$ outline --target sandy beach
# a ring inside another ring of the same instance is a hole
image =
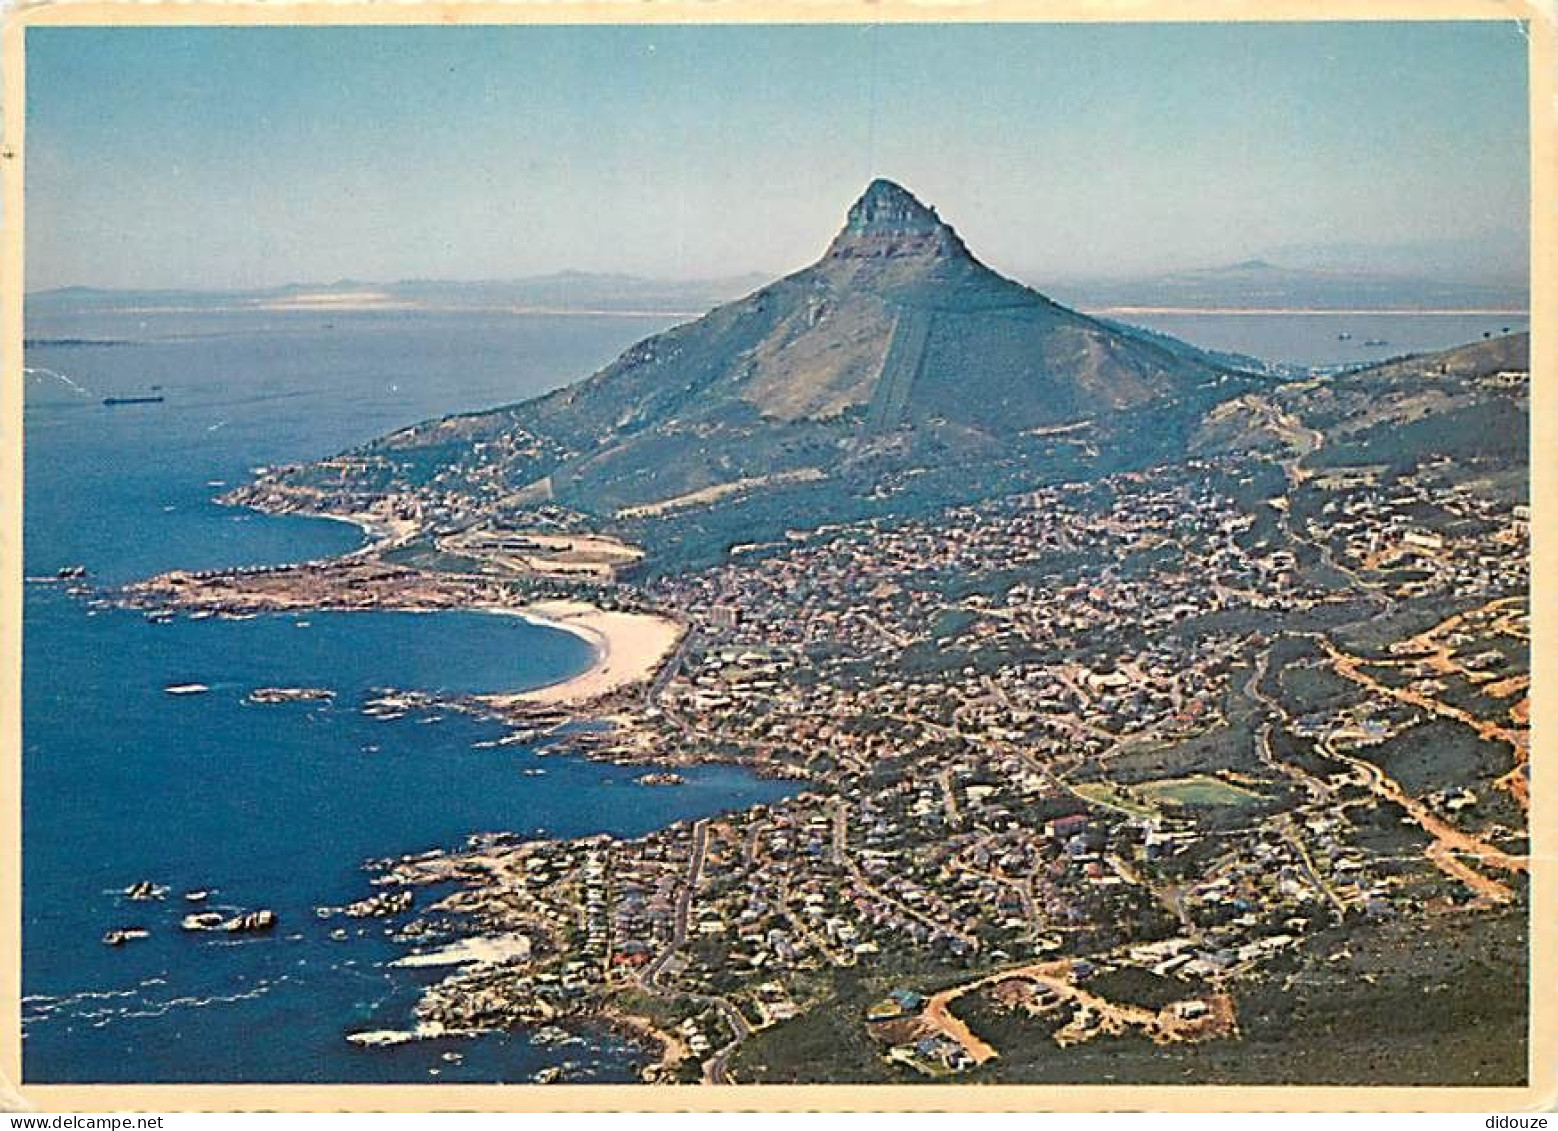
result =
[[[353,526],[364,535],[364,545],[349,553],[359,555],[369,551],[381,549],[407,537],[419,529],[414,521],[403,519],[388,519],[368,511],[352,513],[302,510],[294,512],[300,516],[324,519]]]
[[[582,601],[550,600],[509,611],[536,623],[565,630],[591,643],[596,657],[590,668],[575,677],[534,690],[489,698],[496,703],[578,706],[650,679],[681,638],[682,627],[668,618],[644,613],[604,610]]]

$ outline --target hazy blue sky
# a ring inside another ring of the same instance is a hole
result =
[[[893,176],[942,211],[984,260],[1030,280],[1215,264],[1255,255],[1326,258],[1328,245],[1378,246],[1380,267],[1460,262],[1468,273],[1515,268],[1527,218],[1526,43],[1516,23],[1290,25],[607,28],[34,29],[28,33],[28,286],[205,287],[360,278],[502,278],[572,269],[685,277],[792,270],[816,258],[871,175]]]

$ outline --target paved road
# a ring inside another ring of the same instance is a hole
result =
[[[696,999],[716,1007],[734,1035],[733,1039],[703,1064],[703,1083],[708,1084],[729,1084],[728,1065],[730,1059],[742,1041],[752,1034],[751,1027],[735,1005],[723,997]]]
[[[672,936],[665,949],[645,968],[640,977],[640,985],[649,990],[665,990],[658,981],[670,961],[686,940],[691,907],[706,859],[708,826],[707,819],[700,819],[693,825],[691,850],[686,878],[678,898],[673,924]],[[733,1039],[703,1064],[703,1082],[707,1084],[729,1084],[728,1067],[729,1060],[741,1042],[751,1035],[752,1029],[735,1005],[723,997],[687,994],[693,1000],[716,1009],[733,1034]]]
[[[666,948],[645,968],[640,982],[648,988],[658,988],[658,980],[668,963],[685,941],[690,915],[690,907],[700,878],[706,855],[707,843],[707,819],[700,819],[693,825],[691,850],[687,876],[679,896],[674,918],[672,936]]]
[[[655,677],[646,690],[645,699],[647,705],[653,706],[665,687],[678,670],[691,645],[693,634],[690,628],[683,636],[674,652],[662,664]]]
[[[840,865],[846,864],[848,806],[842,799],[837,799],[833,813],[831,854],[833,862]]]

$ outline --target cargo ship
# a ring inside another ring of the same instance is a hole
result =
[[[104,398],[102,403],[106,406],[114,406],[140,404],[162,403],[165,399],[163,395],[146,395],[142,396],[126,396],[118,397],[112,396]]]

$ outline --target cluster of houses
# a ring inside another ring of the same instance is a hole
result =
[[[1334,478],[1326,483],[1329,496],[1307,523],[1308,537],[1328,547],[1338,560],[1387,586],[1395,597],[1483,598],[1526,591],[1529,573],[1529,506],[1505,502],[1448,479],[1448,462],[1435,460],[1385,485],[1365,479]]]
[[[890,980],[907,960],[971,974],[1064,954],[1182,984],[1184,1001],[1272,969],[1324,926],[1418,909],[1441,873],[1391,840],[1390,819],[1357,771],[1338,765],[1282,770],[1251,729],[1239,737],[1238,772],[1214,768],[1177,796],[1167,770],[1112,776],[1121,751],[1174,746],[1230,726],[1230,702],[1242,696],[1252,711],[1257,658],[1270,643],[1243,613],[1300,611],[1330,599],[1275,529],[1292,519],[1345,562],[1361,538],[1400,541],[1458,585],[1486,565],[1495,585],[1522,582],[1523,552],[1509,517],[1469,493],[1441,497],[1446,512],[1481,525],[1484,547],[1467,557],[1459,532],[1427,528],[1410,477],[1384,489],[1368,477],[1325,484],[1318,517],[1255,515],[1211,484],[1228,482],[1229,469],[1192,464],[953,509],[932,520],[869,522],[793,538],[787,550],[653,583],[642,599],[676,611],[693,626],[679,669],[659,688],[645,725],[682,757],[737,758],[809,780],[800,794],[692,827],[682,823],[635,840],[527,846],[523,878],[505,906],[517,924],[549,923],[553,938],[521,984],[556,1008],[648,983],[694,1002],[679,1023],[695,1053],[722,1047],[734,1037],[722,1002],[754,1029],[786,1023],[808,1007],[814,971],[862,965]],[[893,1034],[883,1055],[929,1075],[971,1068],[968,1048],[943,1032],[890,1028],[925,1008],[921,991],[901,987],[866,1007],[861,1022]],[[1416,721],[1412,712],[1359,693],[1343,706],[1291,710],[1280,720],[1294,742],[1380,744]],[[1449,811],[1474,807],[1476,795],[1445,790],[1433,803]],[[1468,661],[1499,672],[1501,656],[1467,653]]]

